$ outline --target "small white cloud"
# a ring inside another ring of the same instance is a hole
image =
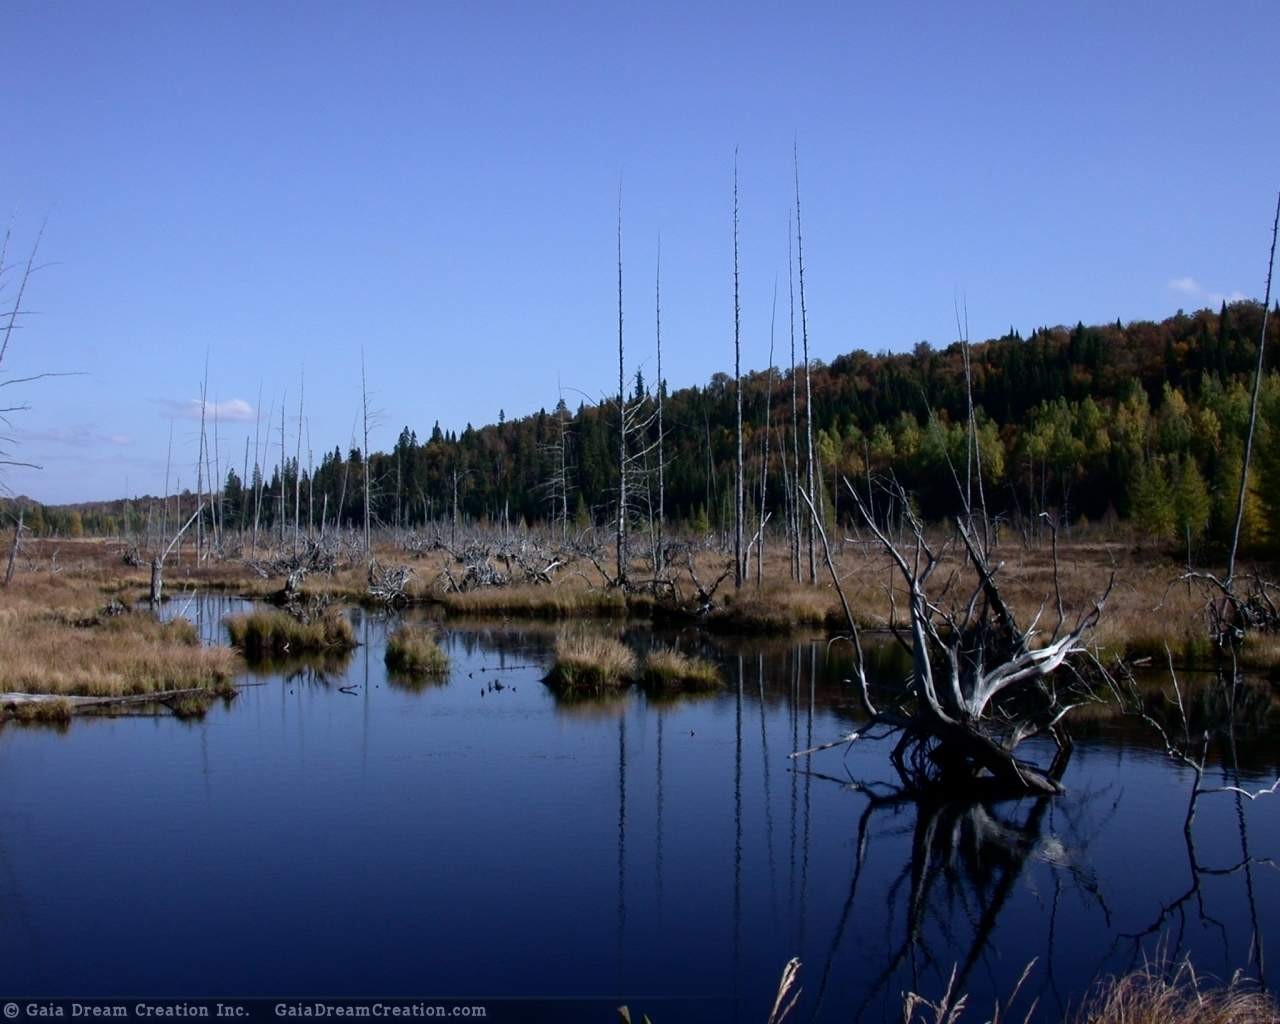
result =
[[[232,399],[221,402],[207,402],[205,406],[206,418],[210,420],[214,418],[223,421],[247,422],[255,420],[255,413],[252,405],[243,399]],[[201,403],[199,399],[177,400],[165,400],[159,401],[173,416],[198,421],[201,417]]]
[[[1182,276],[1170,280],[1167,284],[1168,289],[1191,298],[1207,306],[1218,306],[1225,302],[1230,303],[1247,300],[1248,296],[1238,290],[1225,293],[1208,289],[1191,276]]]

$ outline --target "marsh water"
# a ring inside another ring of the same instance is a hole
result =
[[[550,626],[436,624],[453,666],[447,681],[417,686],[389,677],[382,664],[389,617],[352,609],[360,646],[348,660],[279,666],[246,676],[239,696],[196,721],[144,715],[76,719],[68,730],[4,727],[0,738],[0,970],[6,989],[26,996],[287,997],[587,998],[560,1011],[561,1019],[616,1019],[604,1010],[623,1001],[656,1021],[766,1020],[782,966],[794,955],[803,962],[797,1020],[900,1020],[903,991],[940,996],[952,972],[977,1001],[1007,993],[1034,957],[1024,992],[1039,1000],[1036,1020],[1059,1020],[1098,972],[1123,971],[1149,957],[1190,952],[1200,970],[1225,978],[1238,969],[1273,983],[1269,952],[1280,958],[1280,874],[1265,859],[1280,856],[1280,817],[1273,802],[1204,797],[1188,844],[1182,827],[1190,781],[1132,723],[1091,722],[1077,742],[1062,798],[994,803],[874,806],[847,782],[889,778],[887,750],[873,743],[822,752],[805,774],[787,754],[843,735],[857,718],[843,653],[821,639],[737,640],[671,632],[656,639],[718,659],[726,686],[712,696],[653,703],[637,690],[620,700],[562,704],[542,683],[555,633]],[[1241,735],[1235,763],[1212,776],[1271,781],[1280,766],[1273,735]],[[170,604],[215,638],[236,601],[212,597]],[[655,640],[648,628],[612,626],[639,649]],[[893,651],[882,652],[881,673],[903,671]]]

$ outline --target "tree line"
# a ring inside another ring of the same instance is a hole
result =
[[[1245,301],[1153,322],[1039,328],[1024,339],[1018,332],[968,346],[977,453],[989,511],[1019,529],[1034,529],[1046,512],[1062,524],[1127,519],[1141,537],[1155,543],[1226,543],[1233,520],[1263,306]],[[567,532],[607,525],[615,515],[619,479],[617,402],[568,406],[562,399],[549,410],[457,432],[434,427],[423,437],[406,424],[391,451],[366,454],[356,445],[332,448],[312,468],[286,456],[266,476],[256,467],[228,470],[206,513],[224,529],[251,528],[256,514],[263,531],[363,525],[366,476],[372,521],[382,527],[414,528],[465,521],[556,524]],[[922,341],[911,352],[872,354],[862,349],[810,367],[808,387],[791,388],[793,369],[771,369],[741,374],[742,472],[747,493],[758,496],[762,482],[774,505],[795,501],[793,432],[811,402],[817,483],[825,517],[835,526],[854,520],[834,483],[891,474],[913,496],[923,517],[934,520],[959,511],[958,480],[966,471],[968,404],[962,343],[938,349]],[[628,443],[653,455],[652,473],[638,476],[628,503],[657,502],[644,492],[663,452],[663,503],[668,521],[699,531],[734,531],[738,396],[733,377],[719,372],[706,384],[672,391],[637,372],[627,387],[641,429],[654,441],[661,421],[664,446]],[[1280,411],[1280,376],[1268,357],[1259,410],[1256,471],[1246,504],[1242,543],[1254,551],[1280,543]],[[27,527],[42,535],[116,534],[138,530],[157,499],[135,499],[75,506],[49,507],[23,499]],[[663,418],[643,414],[662,388]]]

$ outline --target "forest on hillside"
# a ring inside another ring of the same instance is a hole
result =
[[[1126,520],[1146,542],[1201,546],[1228,536],[1234,512],[1263,306],[1238,302],[1154,322],[1042,328],[1023,339],[1017,332],[969,346],[979,459],[987,507],[1019,529],[1047,512],[1063,523]],[[279,528],[282,522],[362,524],[366,471],[374,523],[409,528],[452,519],[564,524],[566,530],[584,529],[608,520],[617,489],[617,399],[571,408],[562,400],[531,415],[455,432],[406,425],[389,452],[329,449],[313,465],[289,452],[262,459],[267,474],[251,465],[218,471],[224,483],[212,509],[225,526]],[[957,478],[965,475],[967,403],[962,344],[936,349],[923,341],[909,353],[873,354],[859,350],[810,367],[815,456],[828,518],[847,526],[853,508],[835,485],[844,476],[865,487],[868,476],[891,474],[913,495],[925,517],[935,520],[959,510]],[[706,384],[664,393],[666,516],[700,530],[723,530],[732,522],[735,421],[734,379],[721,372]],[[788,364],[742,377],[748,503],[759,507],[766,439],[769,449],[764,503],[780,525],[806,450],[804,369]],[[1256,459],[1241,541],[1255,552],[1280,543],[1280,435],[1280,375],[1270,354],[1261,394]],[[139,497],[89,505],[49,507],[22,498],[26,523],[37,535],[115,534],[139,529],[163,499]],[[657,385],[635,374],[630,399],[653,404]],[[641,485],[639,501],[657,502],[656,488]],[[179,502],[194,511],[189,492]]]

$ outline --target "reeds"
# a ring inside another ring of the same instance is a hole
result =
[[[636,677],[638,665],[635,654],[621,641],[609,637],[581,634],[563,634],[557,638],[555,649],[555,662],[545,681],[560,693],[579,695],[596,695],[619,690]]]
[[[226,617],[223,621],[229,633],[232,646],[242,651],[250,659],[259,660],[328,652],[346,652],[357,646],[350,620],[341,613],[330,610],[304,621],[280,610],[264,609]]]
[[[1074,1024],[1277,1024],[1280,1020],[1280,1007],[1270,995],[1248,982],[1238,972],[1226,985],[1206,985],[1196,972],[1189,959],[1183,959],[1173,972],[1149,966],[1129,974],[1103,980],[1096,988],[1074,1019]]]
[[[705,692],[717,690],[721,684],[720,672],[716,664],[709,660],[684,654],[674,649],[659,648],[649,652],[645,655],[640,681],[647,689],[660,693],[685,692]]]
[[[442,677],[448,674],[451,660],[431,635],[421,628],[405,625],[396,629],[388,638],[384,660],[388,670],[412,677]]]

